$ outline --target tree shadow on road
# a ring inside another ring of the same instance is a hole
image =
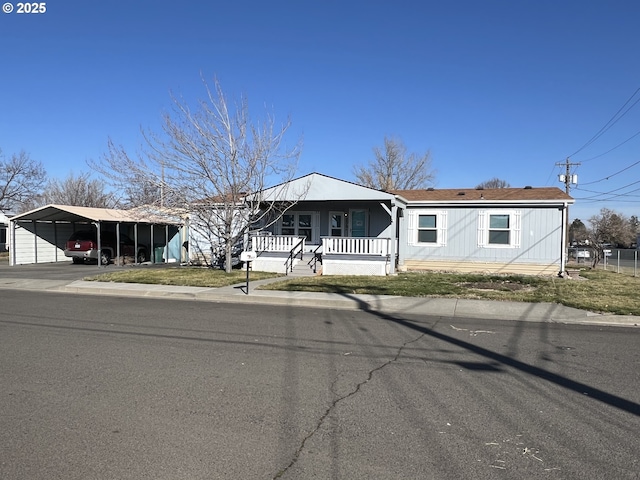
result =
[[[496,363],[513,368],[522,372],[539,378],[564,388],[585,396],[640,417],[640,404],[563,376],[513,358],[436,331],[423,325],[416,324],[410,321],[375,309],[370,304],[355,296],[342,294],[346,297],[358,303],[361,310],[386,321],[392,322],[431,337],[459,347],[492,361],[493,369],[497,368]]]

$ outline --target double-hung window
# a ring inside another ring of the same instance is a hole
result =
[[[307,242],[311,242],[313,237],[313,214],[306,212],[295,212],[293,213],[287,213],[282,216],[280,222],[280,233],[283,235],[295,235],[305,237]]]
[[[409,244],[417,246],[442,246],[446,245],[447,229],[447,211],[425,210],[415,210],[408,212],[409,218]]]
[[[418,214],[418,243],[437,243],[438,239],[437,220],[437,215],[433,214],[422,215]]]
[[[488,244],[503,245],[510,245],[510,238],[511,234],[510,225],[510,215],[506,214],[489,214]]]
[[[479,212],[478,223],[478,245],[482,247],[491,248],[519,248],[521,241],[521,213],[518,211],[510,211],[503,210],[499,211],[483,211]]]

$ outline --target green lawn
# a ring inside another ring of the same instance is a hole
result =
[[[565,279],[554,277],[484,275],[423,272],[410,272],[387,277],[351,276],[323,276],[296,278],[282,277],[282,281],[264,285],[262,289],[316,292],[462,298],[530,302],[550,302],[591,311],[618,314],[640,315],[640,278],[623,275],[607,271],[586,269],[581,272],[581,279]],[[246,281],[246,271],[238,271],[228,274],[220,270],[190,267],[166,269],[136,269],[119,271],[84,279],[87,280],[211,287],[218,287],[240,283]],[[250,281],[275,277],[279,275],[265,272],[250,272]]]

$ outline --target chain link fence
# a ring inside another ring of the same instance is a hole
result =
[[[613,271],[617,273],[629,275],[636,277],[638,276],[638,265],[639,249],[612,249],[605,252],[605,257],[599,266],[609,271]]]

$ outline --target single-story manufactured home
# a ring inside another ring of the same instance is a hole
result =
[[[337,275],[385,275],[408,270],[423,270],[544,275],[557,274],[565,270],[567,210],[574,200],[557,187],[484,189],[435,189],[381,191],[318,173],[312,173],[246,197],[247,202],[261,202],[266,205],[283,204],[279,214],[245,239],[245,248],[250,249],[253,270],[286,273]],[[198,220],[187,215],[176,216],[170,221],[166,215],[155,215],[138,211],[50,205],[10,218],[9,226],[10,264],[68,261],[64,254],[65,243],[72,233],[87,226],[128,236],[138,244],[149,245],[153,250],[152,261],[194,262],[198,249],[189,249],[192,228],[189,223]]]
[[[289,188],[266,190],[261,197],[269,199],[273,192],[287,192],[279,201],[295,203],[267,231],[253,236],[252,245],[257,257],[253,264],[255,270],[291,272],[299,263],[322,275],[383,275],[405,270],[430,270],[492,273],[557,274],[565,269],[566,231],[568,207],[575,200],[558,188],[446,189],[403,190],[388,192],[380,191],[317,173],[313,173],[291,181]]]

